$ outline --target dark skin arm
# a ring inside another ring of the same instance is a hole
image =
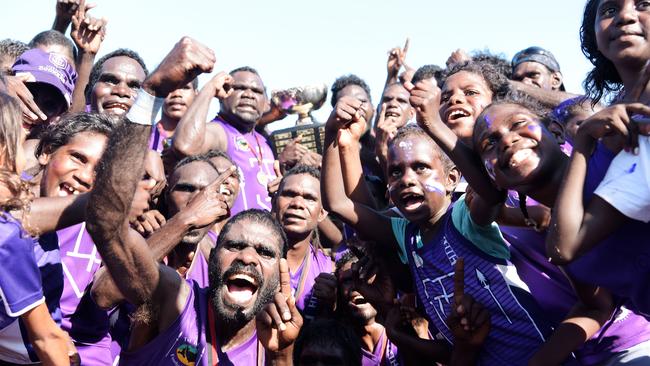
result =
[[[84,221],[86,205],[89,197],[89,192],[75,196],[61,197],[43,197],[35,199],[31,204],[26,219],[31,229],[41,234],[54,231],[80,223]]]
[[[76,62],[77,79],[72,97],[72,103],[69,112],[74,113],[85,111],[86,104],[85,95],[85,91],[96,56],[105,37],[107,21],[103,18],[99,19],[89,16],[86,12],[88,8],[85,3],[85,0],[81,0],[77,10],[72,17],[72,25],[71,36],[78,50]]]
[[[142,237],[128,226],[128,217],[136,185],[144,173],[144,160],[147,149],[147,143],[151,127],[125,121],[114,133],[99,166],[94,190],[92,191],[87,211],[87,229],[94,241],[107,269],[120,291],[128,301],[136,305],[151,303],[159,305],[158,317],[145,327],[154,328],[159,331],[166,329],[178,316],[182,310],[189,292],[189,288],[172,269],[159,265]],[[199,73],[211,71],[215,61],[212,50],[185,36],[174,47],[157,68],[145,81],[143,88],[149,93],[159,97],[165,97],[170,92],[194,79]]]
[[[202,88],[189,108],[183,117],[179,122],[175,131],[172,146],[172,151],[180,158],[195,155],[206,152],[213,149],[226,150],[227,146],[225,131],[218,125],[213,123],[206,124],[210,103],[215,96],[222,99],[227,97],[232,91],[230,87],[233,78],[230,75],[220,72],[214,77]]]
[[[411,94],[410,103],[415,108],[418,125],[440,146],[456,165],[472,188],[478,194],[475,198],[476,207],[481,209],[471,209],[471,215],[475,223],[482,226],[492,223],[497,217],[505,197],[505,192],[497,189],[492,183],[476,154],[467,146],[444,124],[439,115],[440,101],[440,90],[433,80],[423,80],[413,85],[405,85]]]
[[[231,167],[213,182],[200,191],[185,207],[158,230],[153,233],[146,241],[152,253],[154,259],[160,263],[182,240],[185,235],[193,229],[205,227],[228,215],[228,208],[222,195],[218,193],[220,185],[235,171],[235,167]],[[95,275],[91,292],[94,300],[102,308],[109,309],[125,299],[124,298],[103,266]]]
[[[610,319],[615,308],[611,294],[606,290],[596,286],[579,283],[573,279],[565,272],[580,301],[575,305],[566,318],[555,330],[551,336],[540,348],[530,360],[529,365],[534,366],[559,365],[567,359],[571,353],[579,348],[599,330]]]
[[[510,80],[509,82],[512,89],[528,95],[538,101],[546,107],[554,108],[563,102],[569,99],[579,97],[579,95],[556,90],[547,90],[534,86],[525,84],[519,81]]]
[[[80,5],[80,0],[57,0],[55,17],[52,28],[54,30],[56,30],[64,34],[67,32],[67,29],[71,22],[74,15],[79,9],[83,5]],[[87,11],[95,7],[95,4],[86,4],[84,11]]]
[[[585,205],[582,198],[589,160],[598,139],[606,136],[619,135],[632,141],[639,141],[635,136],[630,139],[630,116],[635,114],[650,115],[650,108],[640,103],[631,104],[620,104],[609,107],[593,115],[581,125],[575,140],[573,152],[558,194],[546,243],[547,253],[555,264],[567,264],[587,252],[622,225],[625,221],[626,217],[598,196],[594,195],[590,202]]]
[[[344,150],[353,146],[355,142],[349,129],[339,132],[339,128],[348,123],[354,125],[352,133],[360,134],[361,129],[365,129],[365,121],[362,117],[364,113],[362,109],[362,102],[354,98],[343,97],[339,100],[326,125],[325,144],[325,150],[321,182],[321,189],[323,197],[323,204],[325,209],[338,215],[348,224],[354,227],[364,237],[384,244],[391,248],[395,248],[397,243],[393,235],[390,223],[390,219],[363,205],[354,202],[346,194],[342,182],[342,171],[339,150]],[[345,146],[338,145],[343,141]]]

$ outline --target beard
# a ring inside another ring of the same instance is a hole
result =
[[[219,319],[225,323],[233,325],[243,326],[252,320],[274,297],[279,285],[279,274],[276,272],[273,277],[265,281],[263,277],[254,266],[247,266],[237,260],[220,276],[214,276],[214,280],[210,284],[210,295],[214,309]],[[258,286],[256,292],[255,302],[249,308],[236,304],[225,304],[223,297],[223,292],[227,279],[238,273],[244,273],[254,279]],[[215,264],[215,273],[221,273],[221,266],[218,260]]]

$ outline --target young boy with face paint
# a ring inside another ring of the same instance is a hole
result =
[[[535,303],[508,260],[508,250],[496,226],[488,216],[478,218],[462,198],[452,205],[451,197],[460,175],[452,163],[424,131],[416,127],[403,127],[391,142],[388,158],[390,197],[406,219],[386,217],[347,198],[341,188],[341,168],[346,175],[349,170],[360,171],[357,141],[365,127],[361,101],[352,98],[340,100],[326,127],[326,144],[322,188],[328,210],[337,214],[363,236],[375,241],[388,251],[398,249],[400,257],[410,267],[419,300],[425,307],[430,324],[450,343],[454,338],[448,316],[463,316],[466,309],[453,299],[454,287],[454,266],[460,257],[465,258],[465,289],[468,301],[473,303],[475,297],[491,314],[491,327],[486,339],[481,339],[476,343],[459,340],[453,346],[467,348],[466,356],[473,362],[489,365],[523,365],[543,342],[550,330],[538,314]],[[445,341],[432,343],[442,361],[449,354]],[[484,331],[485,322],[470,325],[470,335]]]

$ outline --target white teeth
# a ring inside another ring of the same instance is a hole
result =
[[[251,283],[251,284],[255,285],[255,280],[249,276],[243,274],[239,274],[229,278],[232,280],[240,279]]]
[[[222,186],[220,188],[220,194],[230,194],[229,190],[226,187]]]
[[[532,150],[528,149],[524,149],[519,151],[518,151],[514,154],[513,155],[510,160],[510,167],[514,167],[518,165],[532,155]]]

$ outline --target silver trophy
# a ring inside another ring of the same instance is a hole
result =
[[[288,114],[298,114],[298,119],[295,125],[306,125],[315,123],[312,117],[311,112],[320,108],[327,98],[327,84],[311,85],[299,87],[294,87],[282,90],[273,91],[271,99],[273,103],[277,106],[284,112]]]

